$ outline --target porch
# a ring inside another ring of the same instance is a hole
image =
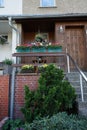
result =
[[[86,56],[87,46],[87,36],[86,32],[87,28],[87,23],[82,21],[81,22],[73,20],[75,22],[72,22],[69,18],[69,20],[64,19],[52,18],[32,18],[28,19],[29,18],[25,19],[20,19],[16,20],[17,24],[21,24],[22,26],[22,37],[21,44],[27,44],[35,42],[35,36],[38,34],[40,34],[44,36],[44,39],[48,40],[46,41],[55,45],[56,45],[56,43],[60,44],[62,47],[63,52],[66,52],[70,54],[70,55],[75,61],[82,70],[87,70],[87,60]],[[25,63],[30,59],[25,58],[23,58],[23,62]],[[71,62],[70,65],[71,69],[73,69],[73,66]],[[63,21],[65,20],[65,22]]]

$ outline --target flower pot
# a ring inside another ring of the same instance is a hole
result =
[[[12,74],[12,66],[10,65],[4,65],[4,68],[3,73],[6,74]]]

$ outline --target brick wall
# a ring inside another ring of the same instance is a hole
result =
[[[8,112],[9,106],[8,107],[9,101],[9,76],[7,75],[1,76],[0,74],[0,120],[4,119],[3,118],[8,116]]]
[[[18,118],[22,119],[23,117],[23,113],[22,115],[20,108],[21,110],[21,106],[22,108],[24,104],[24,86],[27,85],[28,85],[31,90],[37,89],[38,85],[38,80],[39,76],[35,75],[27,75],[29,74],[25,75],[21,74],[23,75],[16,75],[16,79],[15,90],[15,96],[14,111],[14,118]]]

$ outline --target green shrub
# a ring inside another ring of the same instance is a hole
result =
[[[12,65],[12,63],[13,63],[11,59],[5,58],[7,59],[3,60],[3,63],[6,65]]]
[[[41,75],[39,79],[39,86],[37,90],[35,91],[30,91],[28,86],[25,86],[25,105],[22,109],[22,111],[24,115],[26,121],[28,122],[32,122],[34,119],[42,117],[51,116],[61,111],[67,111],[67,110],[72,108],[76,97],[74,88],[72,88],[72,87],[68,81],[64,80],[64,74],[62,70],[60,69],[59,69],[52,64],[48,66],[47,65],[46,69]]]
[[[29,123],[25,124],[25,130],[87,130],[87,119],[84,117],[79,117],[76,115],[68,115],[67,113],[63,112],[61,113],[59,113],[52,116],[51,118],[47,117],[43,118],[40,120],[34,120],[33,123],[29,124],[27,124]]]
[[[17,128],[21,129],[19,128],[22,127],[23,123],[21,120],[18,119],[14,120],[10,119],[8,120],[7,120],[5,124],[3,126],[2,130],[10,130],[8,129],[13,130],[17,130]]]

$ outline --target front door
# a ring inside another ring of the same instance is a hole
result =
[[[85,69],[86,65],[86,55],[85,57],[86,53],[86,49],[85,51],[86,47],[84,37],[84,28],[79,26],[74,27],[72,26],[67,26],[66,29],[66,34],[65,32],[66,36],[66,45],[67,51],[70,55],[75,61],[81,69]],[[70,61],[70,66],[72,70],[74,68],[72,63]]]

